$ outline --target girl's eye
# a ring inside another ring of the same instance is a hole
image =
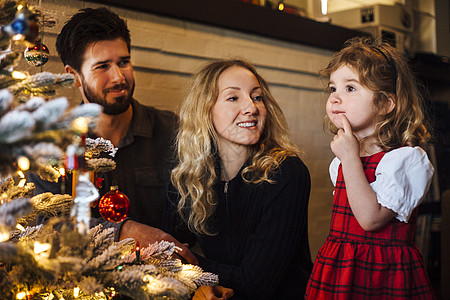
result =
[[[336,88],[332,86],[328,86],[327,88],[327,92],[332,93],[336,91]]]
[[[351,92],[357,90],[352,86],[347,86],[347,91]]]

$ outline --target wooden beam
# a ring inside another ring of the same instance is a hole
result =
[[[301,44],[335,51],[340,50],[346,40],[355,36],[368,35],[367,33],[348,29],[327,23],[323,23],[307,18],[236,0],[158,0],[88,0],[92,2],[160,15],[235,30]]]

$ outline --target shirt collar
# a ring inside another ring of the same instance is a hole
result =
[[[141,136],[149,138],[153,137],[153,125],[154,121],[153,114],[149,114],[148,110],[144,106],[134,99],[133,100],[132,104],[133,112],[133,116],[129,132],[136,136]]]
[[[135,140],[135,136],[139,136],[147,138],[152,138],[153,134],[153,115],[148,113],[148,111],[144,106],[134,99],[133,99],[131,103],[133,112],[131,124],[129,129],[125,137],[121,140],[117,146],[119,148],[132,144]],[[92,133],[88,133],[88,137],[89,137],[94,139],[98,137]]]

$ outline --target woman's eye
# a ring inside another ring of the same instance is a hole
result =
[[[230,101],[235,101],[239,98],[235,96],[231,97],[228,97],[227,100]]]
[[[257,95],[259,96],[254,96],[251,98],[255,101],[259,102],[263,100],[263,96],[261,95]]]
[[[121,61],[117,64],[122,67],[124,66],[127,66],[129,64],[130,60],[124,60],[122,61]]]

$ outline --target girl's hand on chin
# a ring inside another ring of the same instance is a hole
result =
[[[359,142],[356,137],[353,133],[352,128],[348,120],[345,115],[341,115],[341,117],[343,128],[340,128],[337,133],[334,137],[330,144],[331,149],[335,156],[339,158],[341,162],[349,158],[353,158],[357,157],[359,160],[359,155],[360,149]]]

